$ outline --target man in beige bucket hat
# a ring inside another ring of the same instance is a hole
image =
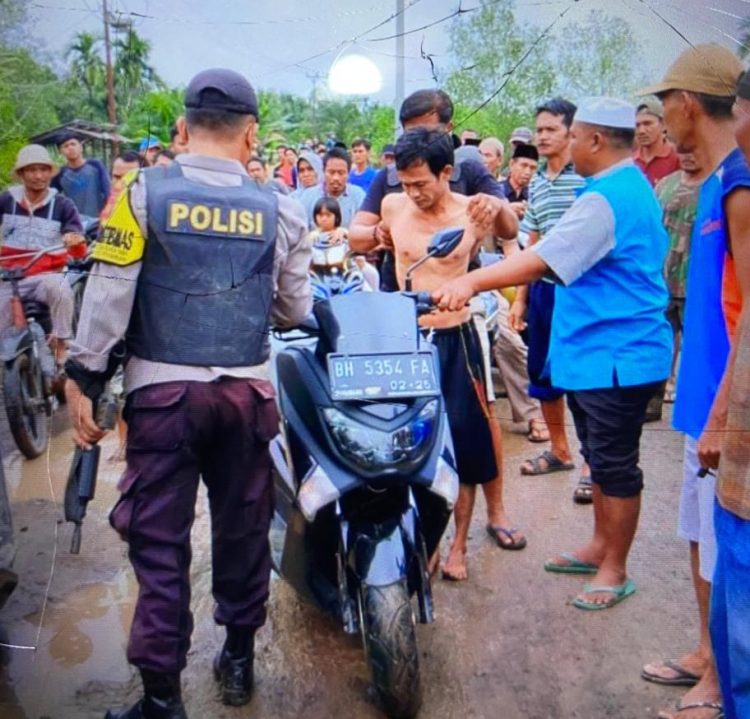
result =
[[[686,49],[668,69],[662,81],[640,92],[657,95],[663,104],[665,125],[679,152],[693,154],[703,173],[691,243],[687,283],[682,352],[672,426],[685,434],[682,490],[679,507],[678,535],[689,542],[693,581],[700,615],[700,643],[697,649],[677,660],[646,665],[641,676],[647,680],[663,684],[693,686],[674,710],[659,712],[659,717],[669,719],[713,719],[720,716],[735,719],[722,701],[709,631],[709,601],[715,576],[718,531],[714,527],[715,498],[714,477],[703,470],[723,434],[726,415],[721,411],[717,393],[727,362],[731,332],[738,318],[727,298],[737,294],[736,276],[729,252],[729,228],[744,228],[737,238],[732,230],[732,242],[750,242],[750,173],[741,172],[745,162],[735,143],[733,110],[737,80],[745,68],[729,49],[710,43]],[[729,176],[745,177],[727,190],[725,179]]]
[[[73,202],[50,187],[50,181],[57,167],[44,146],[31,144],[20,149],[12,173],[19,183],[0,193],[0,264],[4,268],[26,265],[30,260],[29,253],[62,245],[67,248],[44,255],[28,271],[20,286],[22,296],[46,304],[50,309],[52,325],[51,342],[58,362],[63,362],[66,342],[72,335],[73,301],[72,291],[62,274],[68,256],[82,257],[86,254],[80,218]],[[0,289],[0,332],[10,325],[10,287],[2,285]]]

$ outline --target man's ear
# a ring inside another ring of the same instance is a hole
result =
[[[254,117],[248,124],[245,131],[245,140],[247,147],[251,154],[254,147],[258,124]]]
[[[184,116],[179,116],[176,122],[177,134],[180,144],[187,146],[189,141],[189,137],[187,125],[186,120]]]
[[[444,167],[440,174],[440,179],[442,180],[449,181],[453,174],[454,166],[449,164]]]

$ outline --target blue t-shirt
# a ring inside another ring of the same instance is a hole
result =
[[[707,178],[701,187],[696,218],[692,233],[690,265],[688,271],[681,362],[678,375],[677,392],[673,416],[673,427],[698,440],[704,428],[727,363],[730,345],[722,302],[722,291],[728,246],[724,203],[729,194],[739,187],[750,187],[750,173],[739,149],[735,149],[722,162],[714,173]]]
[[[377,170],[369,165],[362,173],[358,173],[354,167],[350,170],[348,181],[351,184],[361,187],[366,193],[377,174]]]

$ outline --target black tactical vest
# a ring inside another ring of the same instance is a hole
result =
[[[278,210],[278,200],[272,191],[263,189],[246,177],[238,187],[212,186],[185,179],[178,162],[166,168],[146,169],[148,234],[133,312],[127,335],[128,351],[145,360],[187,365],[232,367],[258,365],[269,357],[268,329],[273,290],[273,276]]]

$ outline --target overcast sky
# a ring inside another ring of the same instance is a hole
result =
[[[383,90],[375,99],[391,104],[395,96],[395,40],[378,40],[396,32],[394,20],[366,34],[362,34],[395,13],[396,0],[271,0],[262,3],[257,0],[109,0],[110,9],[133,17],[137,31],[151,42],[153,63],[161,76],[172,85],[183,85],[199,70],[213,66],[231,67],[245,73],[257,87],[309,94],[317,73],[320,88],[325,87],[328,70],[339,53],[359,52],[371,58],[383,72]],[[570,21],[583,21],[591,10],[617,15],[630,22],[649,57],[633,60],[660,73],[688,44],[655,13],[659,13],[693,43],[714,41],[737,51],[740,18],[750,14],[750,0],[517,0],[517,19],[543,27],[554,21],[567,6],[573,5],[557,28]],[[77,30],[99,31],[101,27],[101,0],[41,0],[28,3],[32,15],[31,32],[49,53],[61,54]],[[406,93],[432,84],[429,64],[419,57],[422,43],[426,52],[432,53],[438,70],[447,71],[451,65],[447,54],[451,22],[444,22],[428,29],[408,34],[405,39]],[[404,22],[407,32],[446,17],[458,8],[458,0],[407,0]],[[479,0],[462,0],[464,9],[479,6]],[[347,44],[358,37],[356,44]]]

